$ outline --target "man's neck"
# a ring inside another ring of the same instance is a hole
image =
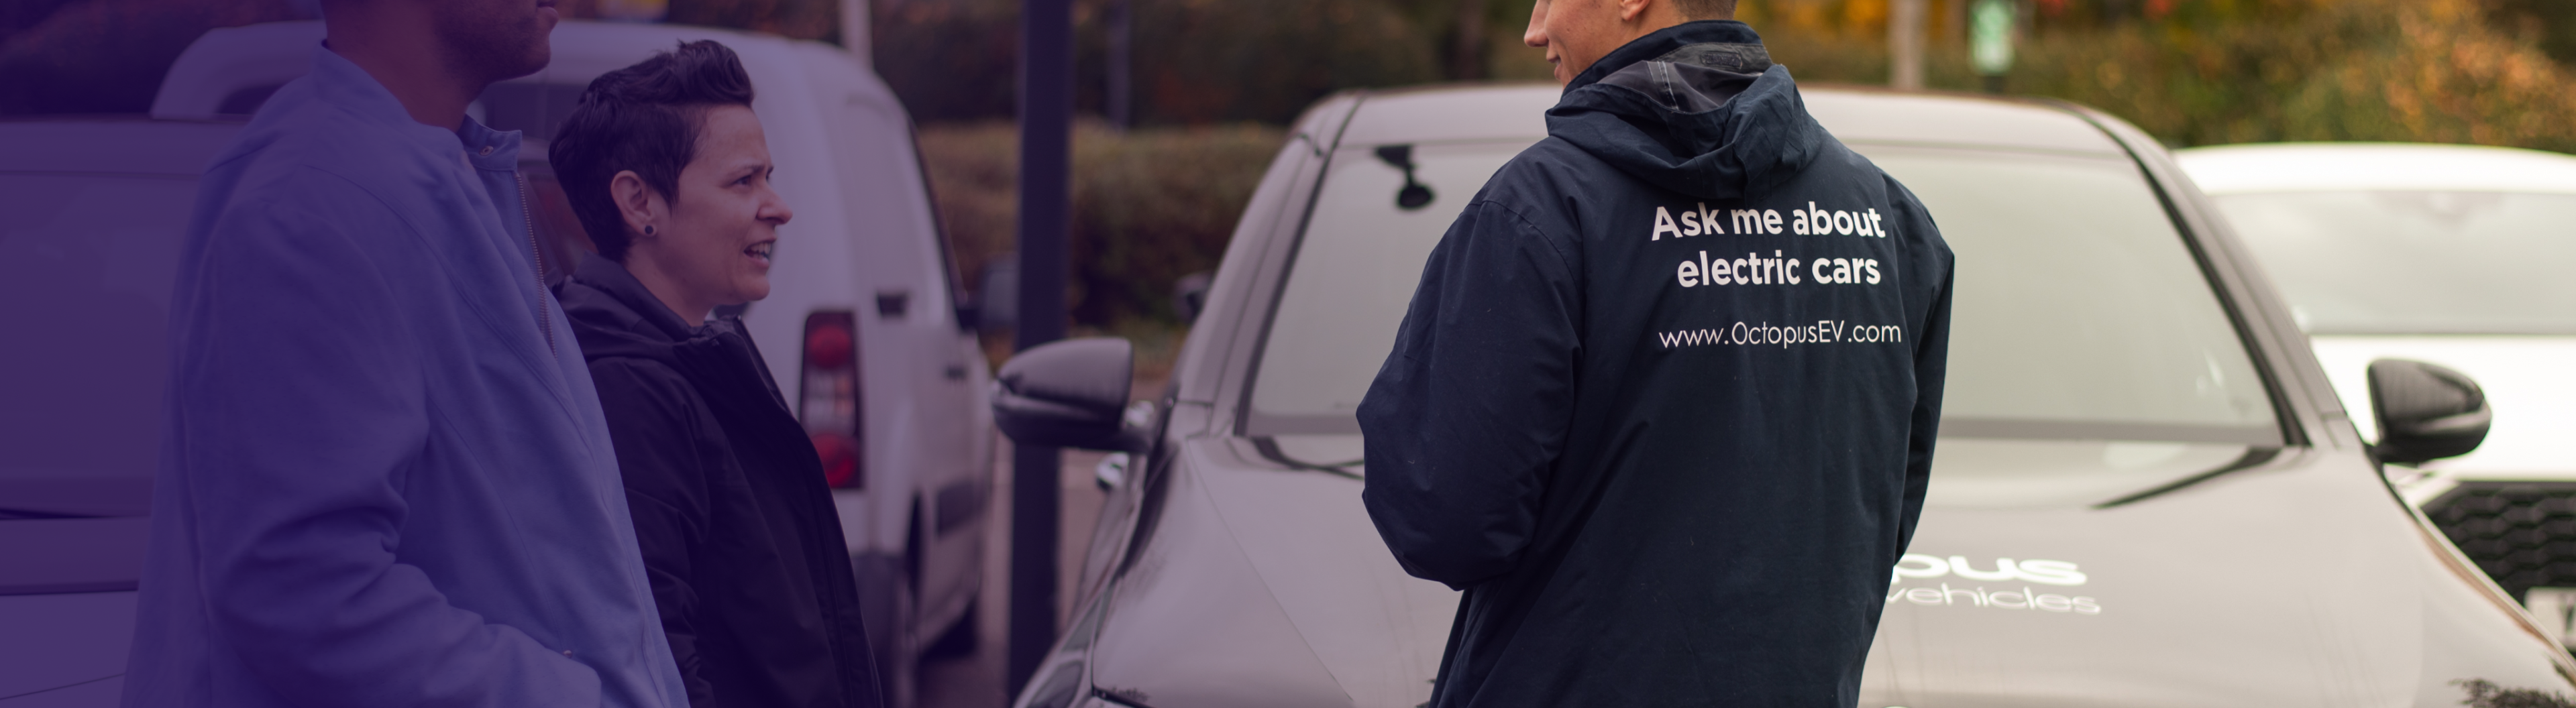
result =
[[[415,121],[451,131],[461,130],[466,108],[486,86],[480,79],[459,76],[445,60],[445,48],[438,43],[435,32],[424,30],[432,18],[400,16],[410,3],[380,3],[375,14],[328,24],[326,47],[361,68],[393,94]]]

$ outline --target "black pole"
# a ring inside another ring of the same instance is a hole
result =
[[[1019,284],[1015,347],[1023,351],[1065,335],[1066,245],[1069,216],[1069,155],[1073,53],[1069,0],[1023,0],[1020,70],[1020,147],[1018,231]],[[1058,568],[1060,450],[1014,446],[1013,500],[1008,663],[1008,681],[1014,695],[1027,684],[1054,639]]]
[[[1131,0],[1114,0],[1106,12],[1107,45],[1104,117],[1113,128],[1124,130],[1133,127],[1132,50],[1133,17]]]

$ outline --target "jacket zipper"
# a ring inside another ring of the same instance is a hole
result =
[[[529,202],[531,195],[528,181],[523,172],[513,172],[517,181],[521,200],[523,222],[531,245],[532,263],[537,288],[538,322],[547,342],[551,354],[559,354],[551,329],[551,310],[548,304],[547,287],[544,277],[545,263],[538,235],[533,225],[532,211]]]

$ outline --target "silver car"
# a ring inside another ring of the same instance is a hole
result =
[[[1813,88],[1805,104],[1828,130],[1912,188],[1938,220],[1959,261],[1943,438],[1921,527],[1890,581],[1861,693],[1863,706],[2452,706],[2477,693],[2576,690],[2576,661],[2393,492],[2276,295],[2162,148],[2131,125],[2066,104]],[[1387,353],[1426,256],[1456,213],[1498,167],[1545,134],[1541,113],[1559,97],[1554,86],[1445,88],[1339,94],[1307,112],[1249,204],[1161,401],[1120,423],[1128,349],[1118,340],[1074,340],[1020,354],[997,376],[996,422],[1021,442],[1122,450],[1140,461],[1110,497],[1081,572],[1069,628],[1019,697],[1021,707],[1418,706],[1429,696],[1459,595],[1401,571],[1359,503],[1365,472],[1354,409]],[[2453,424],[2486,414],[2472,382],[2394,360],[2373,368],[2374,384],[2409,401],[2378,411],[2395,449],[2453,455],[2484,433]]]

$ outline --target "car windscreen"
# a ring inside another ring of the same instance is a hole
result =
[[[2375,191],[2365,192],[2258,193],[2218,196],[2215,201],[2289,301],[2294,321],[2307,332],[2325,334],[2576,334],[2576,279],[2563,274],[2563,265],[2576,259],[2576,242],[2557,230],[2576,220],[2576,195],[2479,192]]]
[[[0,519],[141,516],[148,512],[150,483],[159,451],[167,352],[167,307],[196,186],[194,178],[0,174],[0,259],[0,298],[24,304],[0,360]]]
[[[1915,148],[1863,148],[1863,152],[1920,196],[1956,253],[1958,261],[1943,433],[1949,437],[2279,445],[2282,437],[2269,397],[2228,314],[2152,187],[2127,159]],[[1275,310],[1248,403],[1247,432],[1254,435],[1357,433],[1354,411],[1388,352],[1427,255],[1469,196],[1523,144],[1422,145],[1414,148],[1415,179],[1435,192],[1434,201],[1417,210],[1399,204],[1405,173],[1362,149],[1339,151],[1325,174]]]

